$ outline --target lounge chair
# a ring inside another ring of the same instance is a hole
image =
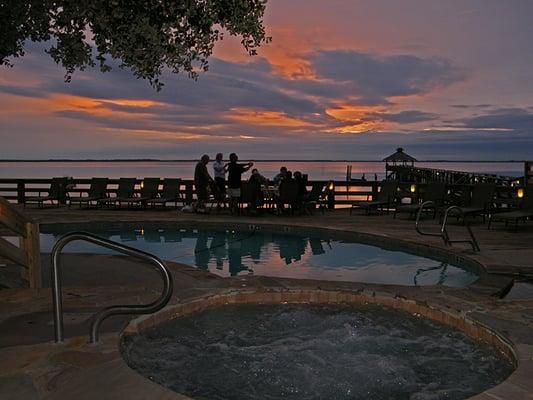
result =
[[[60,203],[66,201],[68,197],[67,187],[68,181],[68,177],[54,177],[52,179],[50,187],[46,195],[42,196],[43,191],[39,191],[37,196],[31,196],[25,197],[24,202],[24,208],[28,204],[32,203],[36,203],[39,208],[43,208],[46,201],[50,201],[53,206],[55,200],[57,203],[57,207],[59,207]]]
[[[326,185],[322,183],[314,183],[311,190],[308,194],[303,200],[304,212],[308,214],[312,215],[314,210],[316,209],[317,205],[324,211],[325,207],[321,203],[321,197],[323,194]]]
[[[135,185],[137,180],[136,178],[120,178],[119,181],[118,186],[115,197],[107,197],[98,201],[98,205],[108,205],[113,204],[115,207],[128,199],[132,198],[135,189]]]
[[[159,189],[160,178],[146,178],[142,181],[140,193],[139,197],[134,194],[128,198],[118,198],[119,206],[121,203],[125,203],[129,206],[140,205],[144,208],[146,208],[148,201],[149,201],[157,197]]]
[[[82,204],[87,204],[89,207],[94,202],[96,206],[98,206],[98,202],[106,198],[106,191],[109,178],[92,178],[91,182],[90,187],[87,193],[87,196],[83,197],[80,191],[80,197],[74,198],[69,198],[69,207],[74,203],[78,203],[81,209]]]
[[[495,189],[497,187],[492,183],[480,183],[474,185],[471,191],[471,195],[466,206],[459,206],[459,210],[450,212],[450,216],[459,216],[461,213],[464,218],[470,216],[475,217],[479,215],[483,216],[483,222],[485,222],[485,218],[493,209]]]
[[[163,181],[163,188],[161,193],[159,196],[155,196],[145,202],[153,207],[159,204],[165,207],[167,203],[174,203],[176,209],[178,206],[178,202],[185,202],[181,195],[180,189],[181,183],[181,179],[175,179],[165,178]]]
[[[283,181],[280,183],[279,194],[279,198],[277,199],[277,203],[279,208],[278,212],[281,212],[283,209],[285,204],[288,204],[290,208],[292,214],[303,205],[302,200],[299,195],[299,183],[295,181]]]
[[[240,191],[241,191],[241,195],[238,202],[239,206],[239,213],[243,213],[246,206],[248,212],[256,212],[257,210],[259,200],[258,195],[258,190],[260,193],[260,186],[246,181],[247,182],[241,182],[241,186]]]
[[[514,222],[515,231],[517,229],[518,221],[525,221],[529,218],[533,218],[533,185],[527,185],[524,192],[524,197],[521,202],[520,209],[512,211],[505,212],[492,214],[489,216],[488,229],[490,229],[492,221],[500,221],[505,222],[506,227],[510,221]]]
[[[431,182],[426,185],[425,190],[417,203],[411,204],[398,205],[395,209],[394,214],[394,219],[397,213],[408,213],[412,216],[416,215],[420,209],[423,203],[430,201],[433,203],[431,208],[434,212],[434,218],[436,213],[437,208],[443,206],[446,194],[446,184],[439,182]]]
[[[350,211],[351,216],[354,209],[365,209],[366,214],[370,214],[373,209],[377,210],[386,208],[387,212],[395,202],[397,197],[398,187],[398,181],[385,180],[381,182],[381,188],[377,195],[375,200],[367,201],[357,201],[352,204]]]

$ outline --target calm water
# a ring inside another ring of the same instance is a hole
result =
[[[238,306],[226,306],[168,322],[135,336],[127,338],[123,347],[123,353],[130,366],[146,377],[187,396],[212,400],[287,399],[387,400],[394,399],[431,400],[462,400],[494,386],[506,378],[512,371],[512,365],[493,349],[474,341],[460,332],[421,318],[375,306],[309,306],[297,305],[263,306],[242,305]]]
[[[25,162],[0,162],[0,178],[49,178],[55,176],[71,176],[76,178],[105,177],[113,178],[124,177],[162,177],[191,179],[194,171],[194,162],[151,162],[41,162],[37,163]],[[281,165],[285,165],[292,171],[300,171],[309,175],[309,179],[324,180],[332,179],[339,180],[344,180],[346,176],[346,168],[348,164],[352,165],[352,178],[359,178],[363,174],[371,181],[376,173],[379,180],[384,178],[384,162],[360,162],[356,163],[340,162],[313,162],[309,161],[289,162],[256,162],[255,165],[265,177],[272,178],[278,172]],[[473,172],[479,172],[515,176],[523,176],[523,163],[490,163],[433,162],[431,163],[418,163],[419,166]],[[212,173],[211,163],[208,170]]]
[[[474,272],[441,262],[399,251],[388,250],[351,241],[335,240],[325,235],[304,235],[270,232],[262,230],[248,230],[238,231],[227,229],[200,228],[196,229],[170,224],[155,224],[151,223],[100,229],[87,225],[42,228],[41,240],[42,252],[49,252],[60,235],[75,230],[85,230],[154,254],[163,259],[184,263],[223,276],[235,276],[241,274],[339,281],[348,281],[406,285],[443,285],[457,287],[463,287],[478,279]],[[84,242],[75,242],[66,247],[66,252],[86,252],[109,253],[109,251]]]

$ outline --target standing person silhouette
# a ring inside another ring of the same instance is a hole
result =
[[[196,191],[197,197],[197,201],[195,211],[201,213],[206,213],[205,204],[208,199],[208,187],[212,179],[207,170],[207,165],[210,159],[208,155],[203,155],[200,160],[196,165],[194,175],[194,183]]]
[[[217,153],[216,156],[214,164],[213,162],[214,179],[216,183],[218,189],[221,195],[225,194],[226,188],[226,166],[223,161],[223,153]]]
[[[247,171],[253,166],[252,162],[245,164],[237,164],[238,158],[236,153],[231,153],[229,157],[230,161],[227,167],[228,173],[228,187],[227,192],[230,197],[230,213],[238,213],[238,202],[241,195],[241,190],[242,174]]]

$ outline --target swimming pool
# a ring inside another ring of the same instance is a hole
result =
[[[196,398],[219,400],[254,399],[371,399],[454,400],[463,399],[494,386],[505,379],[513,370],[512,363],[494,348],[480,343],[450,327],[402,312],[375,305],[286,305],[227,305],[168,321],[135,335],[124,337],[122,352],[128,364],[142,375],[179,393]]]
[[[342,235],[316,230],[309,231],[276,229],[259,226],[237,227],[206,225],[192,225],[173,223],[132,223],[126,224],[80,224],[50,225],[41,227],[41,250],[48,253],[57,239],[63,234],[76,230],[83,230],[152,253],[165,260],[187,264],[225,277],[246,274],[291,278],[406,285],[439,285],[462,287],[469,285],[479,277],[476,271],[446,262],[411,254],[399,247],[384,248],[366,243],[361,243]],[[110,253],[110,251],[87,243],[79,242],[70,244],[64,249],[68,252]]]

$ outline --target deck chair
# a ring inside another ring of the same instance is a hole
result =
[[[106,205],[108,206],[112,204],[116,207],[117,205],[120,206],[121,202],[126,201],[132,197],[135,189],[135,185],[137,180],[136,178],[120,178],[119,180],[118,187],[116,192],[116,196],[112,197],[107,197],[98,201],[98,205]]]
[[[239,213],[242,213],[247,206],[249,212],[252,208],[252,204],[255,200],[255,193],[256,187],[252,183],[248,182],[241,182],[241,195],[239,198]]]
[[[357,201],[352,204],[350,211],[351,216],[354,209],[364,209],[366,214],[370,214],[372,210],[377,210],[385,208],[388,211],[395,202],[396,200],[398,188],[398,182],[390,180],[385,180],[381,182],[381,186],[380,190],[377,195],[375,200],[367,201]]]
[[[44,202],[49,201],[53,205],[55,200],[58,208],[61,202],[67,200],[68,194],[67,189],[68,177],[53,177],[49,188],[46,195],[42,196],[43,191],[39,191],[37,196],[31,196],[25,197],[23,206],[26,207],[27,204],[33,203],[37,204],[39,208],[44,208]]]
[[[305,213],[312,215],[317,206],[321,207],[320,203],[322,194],[326,185],[322,183],[314,183],[311,190],[308,194],[303,201],[303,209]]]
[[[159,189],[160,178],[145,178],[142,182],[139,196],[132,195],[131,197],[122,199],[118,199],[119,205],[122,203],[127,203],[128,206],[140,205],[144,208],[146,208],[148,201],[157,197]]]
[[[142,233],[142,236],[146,242],[153,243],[161,243],[161,233],[158,228],[154,228],[153,227],[149,228],[145,228]]]
[[[488,229],[490,229],[493,221],[498,221],[505,222],[506,227],[510,221],[514,222],[515,232],[517,229],[518,221],[525,221],[529,218],[533,218],[533,185],[527,185],[524,192],[524,197],[521,203],[521,207],[517,210],[493,214],[489,215]]]
[[[481,215],[483,218],[483,222],[485,222],[485,218],[493,208],[494,197],[496,185],[492,183],[480,183],[473,186],[469,200],[467,200],[467,206],[459,206],[460,212],[465,217],[470,216],[475,217]],[[455,212],[451,212],[449,216],[458,216],[459,211]]]
[[[163,188],[161,194],[153,197],[145,202],[155,208],[158,204],[165,208],[166,203],[174,203],[176,209],[178,206],[178,202],[184,202],[183,198],[180,191],[181,179],[175,178],[165,178],[163,181]]]
[[[80,208],[82,207],[82,204],[86,204],[87,206],[91,206],[94,201],[96,207],[99,201],[106,198],[106,191],[109,178],[91,178],[90,188],[88,189],[87,196],[83,197],[80,192],[80,197],[74,198],[69,198],[69,207],[73,204],[78,203]]]
[[[426,185],[425,191],[421,197],[419,202],[414,204],[409,204],[399,205],[395,207],[394,216],[395,219],[397,213],[408,213],[412,216],[416,215],[420,209],[421,205],[425,202],[429,201],[433,202],[432,209],[434,211],[433,215],[435,218],[436,214],[437,208],[443,206],[446,195],[446,187],[445,183],[437,182],[431,182]]]
[[[292,214],[302,206],[302,201],[299,195],[299,183],[291,180],[291,181],[281,181],[279,192],[280,191],[277,201],[280,211],[283,210],[285,204],[289,205]]]

